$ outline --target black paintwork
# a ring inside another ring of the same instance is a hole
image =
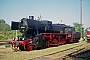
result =
[[[23,33],[23,36],[22,37],[24,37],[24,38],[29,38],[33,40],[33,44],[36,44],[35,46],[38,46],[39,47],[42,46],[45,43],[43,42],[44,40],[41,37],[42,37],[40,34],[40,33],[44,33],[44,32],[58,32],[58,33],[67,33],[68,34],[68,33],[72,35],[72,38],[77,38],[77,39],[80,38],[80,33],[79,32],[77,33],[75,32],[75,28],[72,27],[64,24],[52,24],[52,22],[47,20],[43,20],[43,21],[37,21],[37,20],[34,20],[34,17],[33,16],[30,17],[29,15],[30,18],[28,19],[28,18],[23,18],[21,19],[21,22],[14,22],[13,20],[11,25],[11,28],[12,30],[20,30]],[[37,40],[38,44],[36,43],[36,40]],[[39,34],[39,35],[38,35]]]

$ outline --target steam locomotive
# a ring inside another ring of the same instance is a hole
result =
[[[23,51],[23,50],[26,51],[30,51],[34,49],[40,48],[44,48],[48,47],[62,45],[60,44],[73,43],[78,42],[80,38],[80,32],[75,32],[75,28],[72,27],[64,24],[54,24],[50,21],[46,20],[40,21],[34,20],[34,16],[29,16],[29,18],[22,18],[20,22],[16,22],[12,21],[11,25],[11,29],[14,30],[18,30],[23,33],[22,37],[16,40],[17,39],[14,39],[8,43],[12,45],[12,48],[18,48]]]

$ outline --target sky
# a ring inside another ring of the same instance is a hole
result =
[[[31,15],[32,15],[36,18],[41,15],[42,17],[42,19],[47,20],[49,20],[53,22],[54,23],[61,23],[61,19],[64,24],[73,25],[74,22],[80,23],[80,0],[0,0],[0,19],[4,19],[6,22],[6,23],[10,25],[11,23],[11,21],[20,21],[20,19],[24,18],[22,17],[27,17]],[[85,28],[90,27],[90,0],[82,0],[82,21],[83,25]]]

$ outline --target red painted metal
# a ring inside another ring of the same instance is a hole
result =
[[[33,47],[32,45],[29,45],[28,48],[29,51],[32,51]]]
[[[67,34],[69,33],[40,33],[42,34],[42,38],[45,39],[47,46],[48,47],[53,46],[57,46],[61,44],[71,43],[74,42],[78,42],[78,39],[72,39],[72,37],[71,33]],[[24,50],[28,50],[29,51],[33,50],[34,46],[32,44],[32,39],[26,39],[21,41],[17,40],[14,40],[9,43],[15,46],[16,46],[16,42],[20,43],[18,45],[18,47],[21,47],[22,45],[23,49]],[[47,47],[43,45],[42,48],[43,48]],[[21,49],[22,51],[22,48]]]
[[[87,41],[88,40],[90,40],[90,29],[87,29],[86,34]]]
[[[48,40],[48,47],[51,46],[56,46],[61,44],[65,44],[67,42],[67,38],[68,34],[62,33],[41,33],[43,34],[43,38],[46,40]]]
[[[86,30],[86,36],[87,42],[90,42],[90,28]]]
[[[32,45],[32,41],[29,39],[25,39],[27,40],[19,41],[20,40],[16,41],[18,40],[10,41],[10,43],[14,48],[16,46],[17,48],[16,43],[16,42],[20,43],[18,45],[18,47],[21,46],[25,49],[23,50],[30,50],[30,52],[33,48]]]

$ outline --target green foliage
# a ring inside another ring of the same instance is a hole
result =
[[[84,38],[86,34],[85,29],[86,28],[82,28],[82,37]]]
[[[1,40],[5,39],[3,35],[0,34],[0,40]]]
[[[10,26],[8,24],[7,25],[3,19],[0,19],[0,40],[4,40],[13,38],[14,36],[15,38],[16,32],[15,30],[10,30]],[[22,32],[21,34],[19,30],[18,32],[17,30],[18,36],[22,36]]]
[[[73,24],[76,32],[80,32],[80,27],[82,25],[76,22],[74,23]]]
[[[0,19],[0,23],[4,23],[6,22],[2,19]]]
[[[3,19],[0,19],[0,31],[4,31],[2,32],[7,31],[11,30],[10,29],[10,26],[8,24],[7,25]]]
[[[80,27],[82,25],[76,22],[74,23],[73,24],[76,32],[80,32]],[[82,26],[82,37],[85,37],[85,31],[83,25]]]
[[[0,40],[13,39],[11,38],[16,37],[16,31],[14,30],[9,30],[11,31],[1,32],[0,33]],[[17,31],[17,35],[21,37],[22,35],[23,34],[19,31]]]
[[[42,15],[38,16],[37,20],[40,21],[42,21],[42,16],[40,16]]]

